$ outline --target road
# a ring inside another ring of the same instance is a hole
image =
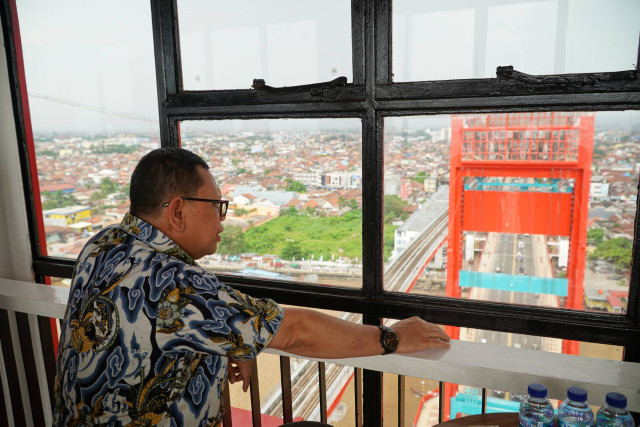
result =
[[[549,265],[546,244],[543,236],[489,233],[486,247],[481,259],[479,272],[516,275],[520,274],[541,277],[552,277],[551,269]],[[461,328],[461,339],[506,346],[557,352],[561,352],[561,340],[525,335],[483,330],[472,330],[465,328]],[[519,304],[558,307],[557,297],[551,295],[509,291],[494,290],[474,287],[470,289],[469,298],[474,299]]]

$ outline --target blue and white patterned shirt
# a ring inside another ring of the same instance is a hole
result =
[[[270,299],[254,299],[219,282],[215,275],[203,269],[182,249],[158,229],[128,213],[120,224],[105,228],[88,242],[77,260],[60,337],[55,384],[54,425],[141,425],[192,426],[219,425],[223,414],[221,399],[227,371],[227,358],[252,359],[266,347],[281,324],[284,309]]]

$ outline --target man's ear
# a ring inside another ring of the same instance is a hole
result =
[[[183,200],[179,197],[174,197],[169,203],[166,209],[166,219],[168,224],[174,231],[178,232],[182,232],[186,229],[185,214],[184,210],[185,204]]]

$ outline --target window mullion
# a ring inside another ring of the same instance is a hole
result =
[[[388,84],[392,82],[392,53],[391,49],[392,43],[391,35],[392,27],[392,0],[375,0],[375,23],[376,69],[376,84]]]
[[[352,55],[353,83],[356,85],[360,85],[364,84],[365,76],[365,61],[364,57],[365,53],[365,0],[352,0],[351,5],[351,19],[352,41]]]
[[[182,91],[182,84],[177,11],[176,0],[160,0],[151,2],[153,33],[159,112],[161,146],[168,146],[177,145],[177,126],[169,120],[166,106],[169,99]]]

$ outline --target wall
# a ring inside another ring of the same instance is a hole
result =
[[[32,281],[33,277],[31,267],[31,254],[24,196],[12,104],[6,57],[2,33],[0,30],[0,38],[2,42],[0,61],[0,249],[0,277],[19,280]]]

